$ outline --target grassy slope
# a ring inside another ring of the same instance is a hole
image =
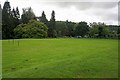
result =
[[[117,40],[97,39],[28,39],[30,40],[24,39],[20,39],[22,40],[14,40],[16,41],[10,40],[4,40],[3,43],[3,77],[16,78],[27,78],[25,77],[34,78],[34,77],[51,78],[49,77],[56,78],[70,77],[74,78],[79,77],[77,78],[91,77],[93,78],[98,77],[96,78],[103,77],[117,77],[118,67],[118,48],[117,44],[118,44]],[[18,47],[18,43],[19,41],[19,45]]]

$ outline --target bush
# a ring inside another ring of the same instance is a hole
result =
[[[47,37],[47,32],[48,28],[47,27],[44,23],[33,20],[30,20],[28,24],[21,24],[17,26],[14,30],[15,38],[43,38]]]

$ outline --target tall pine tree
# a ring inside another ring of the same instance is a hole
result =
[[[2,39],[2,12],[1,3],[0,6],[0,39]]]
[[[7,0],[4,4],[2,12],[2,35],[3,39],[13,38],[12,37],[11,31],[13,30],[11,30],[12,28],[11,29],[12,21],[12,16],[10,4]]]
[[[16,16],[19,20],[20,16],[20,15],[18,7],[16,7]]]
[[[2,35],[3,39],[7,39],[14,38],[14,31],[13,31],[15,27],[19,24],[19,15],[20,17],[19,11],[17,6],[16,10],[13,8],[12,12],[11,9],[10,2],[6,1],[4,4],[2,12]]]
[[[12,20],[12,24],[13,22],[12,27],[14,30],[15,26],[16,28],[18,24],[20,24],[19,18],[20,18],[19,10],[17,6],[15,11],[14,7],[12,11],[12,17],[13,15]],[[12,29],[13,39],[15,35],[14,36],[14,32]]]
[[[44,12],[43,10],[42,15],[40,19],[40,21],[47,25],[48,25],[48,21]]]
[[[55,24],[56,24],[55,21],[55,11],[52,11],[51,18],[49,23],[48,32],[48,36],[51,37],[56,37],[57,36]]]

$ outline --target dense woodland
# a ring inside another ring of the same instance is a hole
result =
[[[1,16],[0,19],[2,18],[2,21],[0,25],[2,25],[2,29],[1,27],[0,30],[2,34],[2,38],[5,39],[25,38],[54,38],[63,37],[67,37],[74,38],[72,37],[81,38],[113,38],[117,39],[120,35],[120,30],[119,32],[120,26],[116,25],[107,25],[104,23],[98,22],[88,23],[84,21],[82,21],[78,23],[69,21],[70,20],[62,21],[56,21],[55,17],[55,13],[54,9],[51,13],[51,19],[49,20],[47,20],[44,10],[40,15],[42,16],[38,17],[36,16],[33,11],[31,7],[23,9],[23,13],[20,15],[18,7],[14,8],[11,10],[10,2],[6,1],[3,6],[3,9],[0,5],[0,15],[2,12],[2,17]]]

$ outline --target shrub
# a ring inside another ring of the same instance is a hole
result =
[[[33,20],[30,20],[29,23],[25,24],[21,24],[17,26],[14,30],[15,38],[43,38],[47,37],[47,32],[48,28],[47,27],[44,23]]]

